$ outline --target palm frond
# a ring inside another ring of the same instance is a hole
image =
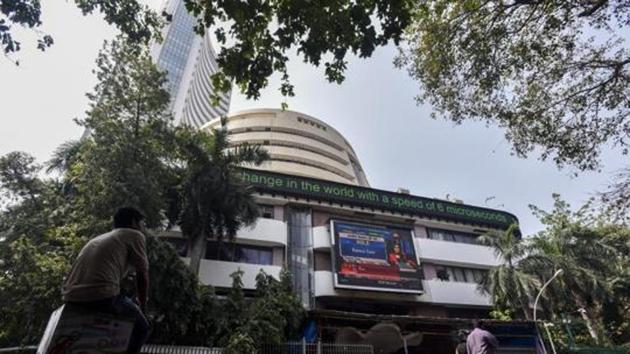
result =
[[[72,161],[79,153],[84,143],[84,140],[68,140],[55,149],[51,158],[46,164],[46,172],[50,173],[51,172],[56,171],[62,173],[68,170],[70,166]]]

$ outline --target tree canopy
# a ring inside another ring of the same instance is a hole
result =
[[[371,56],[376,47],[385,45],[391,41],[398,44],[410,20],[412,0],[338,1],[237,1],[183,0],[191,13],[197,18],[196,31],[201,34],[208,30],[215,34],[220,46],[217,61],[222,71],[213,78],[214,88],[220,90],[229,90],[233,83],[249,98],[258,98],[261,90],[267,86],[270,76],[276,72],[281,73],[281,91],[283,95],[293,95],[294,89],[290,82],[287,67],[290,52],[295,49],[304,62],[317,66],[323,63],[328,81],[339,83],[343,81],[349,52],[363,58]],[[76,5],[86,14],[100,11],[108,23],[115,25],[131,42],[146,43],[152,38],[159,38],[160,24],[171,19],[173,14],[163,13],[162,17],[136,0],[75,0]],[[20,50],[21,44],[14,38],[13,24],[37,30],[42,24],[40,3],[36,1],[16,0],[0,3],[0,38],[6,55]],[[53,38],[42,33],[37,45],[42,50],[53,44]]]
[[[3,310],[0,320],[0,347],[37,343],[53,310],[61,305],[61,287],[74,259],[88,238],[110,230],[113,212],[120,206],[131,205],[143,211],[153,232],[159,232],[179,223],[192,237],[230,236],[258,213],[250,191],[235,172],[238,162],[263,161],[266,152],[253,144],[229,150],[226,130],[216,131],[214,135],[184,127],[175,127],[166,111],[170,96],[163,88],[165,77],[149,58],[146,47],[120,38],[106,44],[96,60],[98,84],[89,95],[90,105],[85,117],[77,122],[87,131],[82,139],[61,144],[46,165],[39,164],[26,152],[12,152],[0,158],[0,306]],[[149,264],[150,290],[147,314],[152,324],[152,343],[216,346],[236,342],[233,332],[256,343],[278,344],[288,339],[301,324],[303,309],[290,287],[290,276],[285,271],[279,280],[262,273],[257,278],[257,300],[246,304],[239,273],[233,275],[236,283],[227,302],[221,301],[211,287],[200,284],[196,272],[191,272],[173,248],[152,234],[147,234],[147,249]],[[135,291],[131,282],[122,286],[127,293]],[[195,222],[206,228],[204,232],[197,232]],[[210,194],[213,198],[202,200]]]
[[[135,0],[74,0],[76,5],[84,15],[97,11],[103,14],[106,21],[114,25],[132,41],[138,43],[147,43],[160,27],[161,20],[157,14]],[[13,26],[16,25],[33,30],[38,34],[37,48],[43,51],[54,43],[53,37],[37,29],[43,25],[41,18],[42,12],[40,1],[22,0],[12,0],[0,2],[0,42],[5,55],[17,52],[21,49],[22,43],[15,38]]]
[[[597,170],[601,166],[600,156],[603,149],[615,148],[624,156],[628,154],[630,142],[630,44],[627,39],[630,22],[630,4],[626,1],[549,1],[543,0],[523,1],[436,0],[418,3],[405,36],[406,44],[396,62],[399,67],[406,68],[411,76],[419,82],[421,91],[418,100],[432,105],[442,117],[458,123],[468,120],[479,120],[505,129],[506,135],[518,157],[539,152],[542,159],[552,158],[559,166],[575,166],[580,170]],[[614,209],[627,208],[630,199],[615,193],[619,189],[613,188],[616,204]]]
[[[542,295],[538,310],[544,310],[544,316],[537,316],[560,325],[567,318],[582,326],[576,329],[581,344],[613,345],[630,344],[630,308],[628,300],[630,280],[630,228],[611,223],[609,215],[597,213],[589,203],[575,211],[557,195],[554,195],[555,204],[553,210],[547,211],[532,206],[534,213],[545,227],[541,232],[518,241],[508,232],[497,235],[482,236],[480,242],[493,247],[502,260],[502,264],[490,270],[479,287],[491,296],[496,309],[495,313],[500,315],[514,313],[529,319],[532,311],[530,307],[543,284],[553,277],[556,271],[563,269]]]

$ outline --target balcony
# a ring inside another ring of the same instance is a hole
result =
[[[264,218],[260,218],[251,226],[240,229],[237,233],[236,240],[239,241],[245,241],[249,244],[255,244],[265,246],[287,246],[287,225],[284,221]]]
[[[494,254],[493,250],[489,247],[478,245],[421,238],[416,238],[415,240],[420,262],[427,262],[457,266],[474,266],[484,268],[489,268],[499,264],[499,260]]]
[[[245,289],[255,289],[256,285],[255,279],[261,269],[278,280],[279,279],[281,270],[280,266],[261,265],[255,264],[240,263],[212,260],[203,259],[200,264],[199,277],[200,282],[206,285],[211,285],[215,287],[221,287],[228,288],[232,286],[232,278],[229,276],[240,268],[244,273],[242,277],[243,284]],[[185,263],[189,263],[189,259],[185,259]]]
[[[480,293],[477,289],[477,284],[473,283],[453,282],[434,280],[426,280],[422,282],[426,292],[426,294],[432,303],[448,305],[481,306],[486,307],[491,306],[490,298],[487,296]]]
[[[328,230],[328,226],[318,226],[313,228],[313,247],[315,250],[322,249],[331,249],[331,241],[330,234]]]

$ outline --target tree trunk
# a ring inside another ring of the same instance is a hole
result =
[[[576,297],[577,303],[580,307],[579,311],[582,317],[586,324],[588,331],[590,335],[595,341],[598,345],[600,342],[599,337],[594,325],[593,321],[586,309],[587,307],[585,302],[583,301],[578,297]]]
[[[201,259],[203,259],[206,251],[207,239],[205,232],[202,232],[194,238],[191,243],[189,251],[190,262],[189,267],[194,274],[198,275],[200,264]]]

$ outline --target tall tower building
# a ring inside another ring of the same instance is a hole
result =
[[[168,80],[167,88],[171,96],[170,108],[177,124],[185,124],[195,127],[199,127],[213,119],[227,114],[229,107],[231,93],[222,94],[218,106],[213,106],[210,95],[214,92],[211,83],[211,76],[218,71],[215,52],[208,34],[201,37],[194,30],[195,20],[186,9],[183,0],[168,0],[163,9],[172,16],[171,22],[162,29],[162,43],[155,43],[151,49],[151,53],[159,68],[166,71]]]

